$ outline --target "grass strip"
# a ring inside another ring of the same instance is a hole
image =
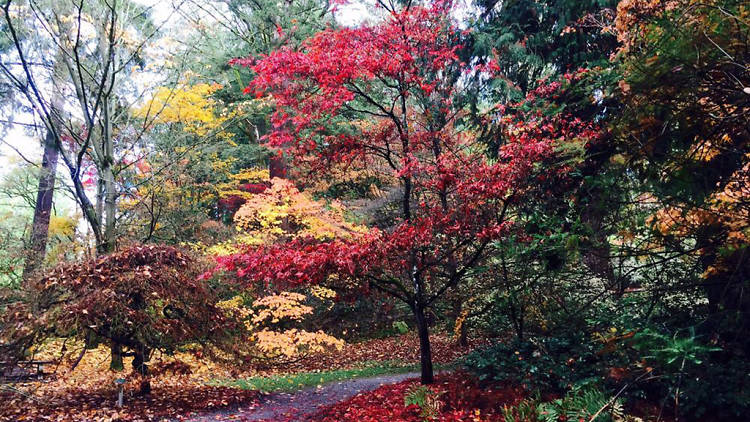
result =
[[[328,371],[307,372],[285,375],[278,375],[266,377],[252,377],[216,382],[220,385],[250,390],[258,390],[264,392],[290,392],[313,386],[317,386],[332,382],[358,378],[365,378],[388,374],[397,374],[419,370],[419,366],[398,361],[386,361],[384,362],[365,362],[360,366],[353,368]]]

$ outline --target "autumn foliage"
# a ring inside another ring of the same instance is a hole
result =
[[[461,372],[448,375],[439,375],[430,387],[419,387],[415,381],[409,380],[381,387],[373,391],[360,394],[352,398],[322,409],[303,420],[333,422],[362,421],[375,422],[387,420],[420,422],[425,420],[448,421],[505,421],[502,410],[506,406],[513,406],[525,398],[527,393],[519,388],[499,387],[486,390],[480,387],[477,381],[467,374]],[[420,388],[426,388],[426,400],[422,406],[415,404],[406,404],[405,398]]]
[[[234,218],[235,225],[240,232],[251,237],[248,242],[258,244],[271,244],[282,240],[300,237],[309,237],[318,239],[347,238],[363,230],[345,220],[343,207],[335,202],[328,204],[314,200],[308,195],[299,191],[291,181],[274,177],[270,182],[270,187],[263,192],[247,195],[247,200],[239,209]]]
[[[374,12],[359,24],[343,25],[338,0],[191,2],[177,14],[191,38],[177,43],[184,56],[149,58],[146,40],[158,37],[170,45],[169,26],[154,25],[148,8],[128,1],[122,14],[115,5],[81,0],[76,20],[70,6],[53,2],[5,4],[3,26],[11,30],[0,48],[0,77],[22,100],[11,99],[10,112],[32,110],[46,131],[44,170],[53,152],[61,157],[89,232],[79,231],[77,219],[49,217],[56,176],[40,174],[36,208],[29,179],[0,184],[0,196],[19,195],[34,209],[34,237],[66,238],[23,258],[24,230],[5,222],[0,235],[18,245],[2,266],[13,274],[23,260],[41,271],[33,277],[0,277],[0,377],[23,384],[18,395],[2,387],[0,419],[110,419],[178,418],[220,407],[258,404],[259,395],[215,385],[263,388],[254,378],[271,374],[290,386],[421,364],[421,378],[379,388],[298,418],[327,421],[479,421],[604,419],[631,420],[624,412],[659,402],[659,418],[729,420],[747,412],[749,362],[750,198],[750,8],[741,0],[472,1],[469,6],[452,0],[374,1]],[[124,409],[111,408],[119,377],[130,395]],[[103,37],[92,15],[106,13],[114,31]],[[480,380],[461,372],[434,374],[433,365],[461,365]],[[139,94],[146,70],[157,85]],[[111,71],[110,89],[90,90]],[[52,35],[46,16],[54,16],[61,36]],[[76,21],[91,26],[72,41]],[[49,373],[31,373],[33,365],[55,366]],[[125,61],[98,68],[108,56]],[[2,125],[27,125],[9,117]],[[40,50],[24,58],[27,45]]]
[[[270,294],[254,300],[251,307],[246,307],[242,296],[236,296],[232,299],[220,302],[217,305],[225,314],[243,323],[245,330],[239,337],[243,343],[237,350],[248,360],[267,366],[283,366],[311,355],[316,355],[324,352],[341,350],[344,342],[319,330],[314,332],[307,331],[296,326],[314,311],[312,307],[304,304],[305,296],[299,293],[284,291],[277,294]]]
[[[174,88],[161,87],[157,90],[152,99],[138,109],[136,115],[145,119],[151,124],[170,124],[181,125],[182,130],[200,136],[217,133],[223,124],[227,122],[228,118],[226,110],[222,111],[220,103],[210,97],[222,86],[216,84],[198,83],[192,84],[184,81]]]
[[[97,389],[79,389],[51,391],[45,396],[43,401],[30,400],[21,395],[4,391],[0,393],[4,408],[0,412],[0,421],[30,421],[45,420],[78,421],[90,420],[155,421],[167,419],[184,418],[190,415],[197,415],[230,407],[258,405],[260,394],[256,391],[245,391],[227,387],[210,386],[193,383],[186,383],[182,379],[180,384],[164,384],[156,382],[151,395],[127,398],[122,408],[117,408],[115,398],[118,392],[110,385]]]
[[[192,344],[211,344],[217,346],[231,345],[231,331],[237,324],[216,307],[214,294],[207,284],[197,278],[197,265],[189,253],[173,247],[159,246],[132,246],[121,251],[92,260],[63,264],[49,271],[28,288],[29,301],[8,314],[12,318],[17,318],[16,329],[4,334],[6,344],[18,346],[20,353],[50,336],[73,337],[84,341],[88,349],[103,343],[111,348],[111,367],[116,370],[123,369],[123,356],[134,356],[133,370],[145,376],[149,373],[147,363],[154,352],[172,354],[181,346]],[[144,393],[149,391],[144,383]]]
[[[641,174],[655,180],[652,199],[657,208],[649,220],[662,245],[668,249],[686,248],[686,242],[695,242],[690,254],[697,259],[711,309],[718,314],[725,311],[747,314],[749,305],[741,292],[747,288],[748,272],[748,160],[750,153],[747,140],[750,136],[747,122],[750,76],[746,68],[750,58],[748,46],[748,8],[742,1],[675,1],[659,3],[626,0],[619,3],[615,24],[621,46],[618,52],[623,74],[619,87],[628,111],[619,122],[629,131],[629,136],[623,136],[623,144]]]
[[[252,249],[220,260],[221,269],[232,271],[249,281],[291,286],[326,282],[335,273],[337,282],[355,280],[364,288],[376,288],[408,303],[415,315],[422,339],[424,382],[431,381],[430,351],[424,309],[462,281],[485,258],[495,242],[514,230],[506,214],[509,205],[520,200],[535,163],[552,154],[554,140],[520,135],[498,149],[499,160],[491,162],[481,152],[472,134],[461,130],[460,76],[468,73],[481,71],[459,60],[460,33],[449,18],[450,3],[437,2],[431,5],[390,10],[386,19],[378,25],[324,31],[305,41],[300,49],[282,48],[258,60],[242,59],[234,62],[250,67],[257,75],[246,91],[270,95],[278,108],[271,118],[274,129],[267,137],[269,145],[282,148],[314,169],[324,170],[330,162],[361,161],[399,181],[399,216],[387,230],[373,229],[352,239],[324,241],[311,238],[295,239],[287,243]],[[366,124],[350,118],[354,116],[370,119]]]

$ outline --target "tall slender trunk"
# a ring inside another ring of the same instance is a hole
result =
[[[41,265],[44,260],[48,238],[48,231],[52,208],[57,165],[58,159],[58,152],[55,142],[54,133],[48,130],[45,136],[41,171],[39,179],[37,195],[33,218],[30,246],[23,272],[23,278],[26,279]]]
[[[465,318],[461,325],[460,330],[458,342],[459,346],[465,348],[469,347],[468,334],[467,322]]]
[[[411,273],[410,277],[414,290],[413,302],[409,304],[413,311],[416,321],[420,345],[421,384],[433,384],[434,378],[431,348],[429,336],[429,327],[424,313],[425,307],[423,287],[423,281],[417,267],[417,250],[411,249],[409,260]],[[401,121],[396,123],[401,125],[400,134],[403,152],[406,157],[410,152],[409,125],[406,101],[405,88],[400,85],[401,113]],[[401,178],[404,188],[401,206],[404,220],[411,223],[412,217],[411,205],[413,184],[411,176],[406,175]]]
[[[424,306],[419,303],[416,303],[413,309],[415,316],[420,345],[421,384],[431,384],[434,380],[434,376],[430,341],[429,336],[429,329],[424,311]]]
[[[63,98],[59,92],[52,96],[50,109],[51,127],[47,128],[44,140],[42,166],[39,178],[37,196],[33,218],[29,252],[25,264],[23,274],[24,279],[28,278],[44,261],[48,239],[48,233],[54,194],[54,189],[59,153],[55,131],[60,127]]]
[[[96,219],[98,223],[98,227],[103,227],[103,215],[104,193],[104,186],[103,179],[99,178],[97,181],[97,188],[95,209],[95,213]]]
[[[513,327],[516,332],[518,342],[523,342],[524,338],[524,307],[520,303],[518,309],[514,302],[515,298],[511,297],[509,299],[509,316],[513,326]]]
[[[102,135],[102,148],[103,152],[102,163],[102,177],[104,181],[104,231],[101,252],[108,253],[113,252],[116,247],[116,202],[118,194],[116,186],[113,166],[114,164],[114,149],[112,131],[112,120],[110,99],[108,98],[103,102],[102,111],[103,128]]]
[[[104,235],[98,252],[106,254],[112,252],[116,249],[116,235],[115,226],[116,204],[116,199],[117,195],[116,191],[114,175],[110,164],[103,168],[103,174],[105,190],[104,207]]]
[[[103,210],[99,210],[98,218],[104,219],[104,229],[101,237],[98,242],[97,249],[97,254],[107,254],[116,250],[116,207],[117,193],[113,166],[114,162],[114,147],[113,143],[111,107],[110,98],[106,98],[103,102],[102,107],[101,160],[101,178],[100,189],[103,187]],[[119,367],[122,368],[122,345],[113,342],[111,347],[112,363],[119,359]],[[150,390],[150,386],[141,384],[141,392],[146,395]],[[98,201],[102,200],[101,195]]]

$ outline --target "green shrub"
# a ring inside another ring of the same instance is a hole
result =
[[[581,380],[600,377],[603,372],[603,366],[595,352],[595,344],[582,336],[537,338],[530,341],[518,342],[498,343],[484,349],[477,350],[464,357],[462,362],[463,366],[483,380],[490,381],[511,381],[524,385],[530,390],[563,393]]]
[[[404,397],[404,406],[416,405],[421,409],[420,416],[425,420],[433,420],[439,416],[443,404],[440,398],[445,392],[437,392],[424,385],[414,385],[408,389]]]
[[[547,422],[556,422],[561,420],[576,421],[588,421],[596,415],[595,422],[606,422],[622,420],[624,416],[622,401],[617,400],[613,400],[611,396],[603,391],[592,385],[588,385],[580,388],[575,388],[570,391],[561,399],[554,400],[550,402],[542,403],[537,406],[537,410],[540,420]]]
[[[596,414],[595,422],[617,422],[630,419],[625,415],[622,401],[614,399],[611,395],[601,389],[594,383],[586,383],[576,386],[565,394],[562,398],[544,402],[540,400],[539,396],[528,398],[512,406],[503,406],[502,413],[504,422],[529,422],[590,421]]]
[[[671,332],[650,327],[642,330],[634,337],[633,347],[640,352],[639,359],[643,359],[651,367],[658,380],[657,384],[651,386],[655,393],[655,398],[680,405],[675,411],[689,419],[698,420],[708,414],[720,420],[734,420],[750,412],[750,364],[742,355],[704,344],[693,328]]]
[[[537,408],[539,404],[537,400],[529,399],[525,399],[515,405],[504,405],[502,410],[503,420],[505,422],[535,422],[539,419]]]
[[[407,324],[403,321],[394,321],[392,325],[394,329],[395,330],[400,334],[406,334],[409,330],[409,328]]]

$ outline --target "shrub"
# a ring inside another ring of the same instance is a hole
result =
[[[537,408],[539,419],[548,422],[556,422],[561,420],[574,421],[578,421],[582,420],[589,421],[596,415],[596,422],[608,422],[616,420],[622,420],[624,414],[622,401],[616,400],[612,400],[610,395],[599,389],[594,386],[589,385],[582,388],[575,388],[568,392],[563,398],[539,404]]]
[[[548,392],[563,393],[582,380],[601,377],[605,370],[595,352],[594,344],[583,336],[577,336],[538,338],[521,342],[516,341],[497,343],[489,347],[472,352],[463,359],[463,366],[484,381],[507,381],[523,384],[527,389]]]
[[[420,416],[426,420],[431,420],[437,418],[440,414],[443,404],[439,397],[446,393],[443,391],[436,391],[424,385],[413,385],[407,389],[404,398],[404,406],[416,405],[421,409]]]
[[[27,302],[18,305],[26,312],[17,310],[11,315],[19,315],[18,324],[24,327],[9,335],[26,338],[21,344],[27,347],[41,341],[45,335],[80,338],[90,350],[102,342],[111,346],[111,366],[115,370],[123,369],[123,356],[134,356],[133,369],[142,375],[148,375],[147,364],[154,351],[170,354],[185,345],[195,343],[207,345],[224,346],[228,352],[231,346],[231,332],[238,324],[216,307],[216,298],[209,286],[198,278],[198,266],[190,254],[175,247],[150,245],[129,247],[120,251],[91,260],[59,265],[27,287]],[[150,388],[146,382],[142,386],[142,393],[148,393]],[[6,342],[13,345],[13,338]]]
[[[750,411],[750,365],[743,356],[721,348],[705,344],[692,328],[676,331],[671,333],[651,327],[641,330],[634,338],[633,347],[640,352],[639,359],[643,359],[653,370],[659,381],[656,385],[651,386],[654,397],[672,403],[675,413],[693,418],[703,418],[710,415],[718,420],[729,420],[738,418]]]
[[[403,321],[398,320],[400,321],[394,321],[392,325],[395,330],[400,334],[402,334],[402,335],[407,333],[409,329],[408,325]]]

